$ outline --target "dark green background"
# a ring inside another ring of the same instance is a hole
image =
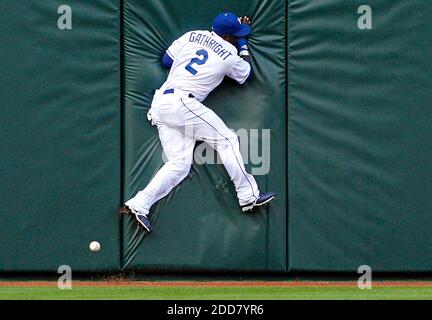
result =
[[[0,145],[1,154],[0,177],[0,271],[57,271],[58,266],[64,264],[71,266],[73,270],[119,269],[120,232],[117,211],[120,200],[120,91],[119,0],[67,1],[73,11],[73,30],[59,30],[57,26],[58,14],[56,9],[65,2],[52,0],[36,1],[0,1],[0,126],[1,130]],[[104,249],[96,255],[89,252],[88,247],[91,240],[99,240]]]
[[[59,265],[68,264],[76,271],[112,270],[249,271],[356,271],[361,264],[370,265],[374,271],[432,271],[432,223],[432,111],[432,61],[431,2],[422,0],[403,1],[313,0],[220,1],[130,0],[54,1],[19,0],[0,2],[0,102],[0,220],[0,271],[55,271]],[[265,176],[256,176],[261,189],[278,191],[278,199],[269,207],[252,216],[241,214],[231,182],[222,165],[195,165],[186,180],[157,206],[153,217],[154,232],[145,238],[130,219],[120,220],[117,214],[118,205],[144,187],[162,164],[162,152],[155,127],[151,127],[146,118],[154,90],[162,84],[167,74],[159,60],[173,40],[193,29],[208,29],[215,15],[225,10],[251,16],[254,25],[250,40],[255,79],[244,87],[227,80],[204,101],[233,129],[271,129],[271,172]],[[73,8],[73,29],[61,31],[57,28],[58,8],[63,3]],[[369,4],[373,11],[373,30],[359,30],[357,7]],[[102,251],[92,255],[87,246],[92,239],[101,241]]]
[[[289,133],[289,225],[289,270],[354,271],[362,264],[368,265],[375,271],[432,271],[432,138],[432,61],[429,56],[432,51],[431,1],[394,1],[386,0],[368,1],[373,11],[373,30],[359,30],[357,26],[357,8],[366,2],[340,0],[318,1],[297,0],[290,1],[289,20]]]

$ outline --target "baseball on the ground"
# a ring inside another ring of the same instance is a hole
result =
[[[98,252],[100,250],[101,246],[99,242],[97,241],[92,241],[89,246],[89,247],[92,252]]]

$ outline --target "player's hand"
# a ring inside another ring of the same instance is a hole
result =
[[[248,43],[247,38],[248,38],[247,36],[245,37],[237,38],[237,49],[238,47],[239,51],[246,50],[247,53],[247,45]],[[247,16],[243,16],[240,20],[242,24],[250,25],[250,18]],[[245,46],[246,48],[244,48]]]
[[[248,16],[243,16],[241,19],[241,23],[244,24],[250,25],[251,24],[250,19]]]

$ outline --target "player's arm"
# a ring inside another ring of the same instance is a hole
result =
[[[235,80],[240,84],[243,84],[251,78],[252,69],[250,63],[241,57],[237,55],[233,55],[231,59],[232,59],[232,64],[226,74],[229,77]]]
[[[243,38],[238,38],[237,41],[237,47],[239,51],[239,56],[245,60],[250,63],[251,62],[251,58],[249,53],[248,42],[247,38],[245,37]],[[246,16],[245,16],[241,19],[241,23],[244,24],[250,25],[250,18]]]
[[[249,81],[253,78],[253,74],[252,63],[251,58],[248,47],[247,40],[246,38],[239,38],[237,42],[238,49],[240,58],[242,58],[245,62],[249,64],[250,68],[249,74],[245,82]]]
[[[169,55],[166,51],[162,59],[162,65],[166,68],[170,69],[174,61]]]
[[[251,80],[253,76],[253,72],[252,68],[251,57],[249,51],[248,42],[247,38],[238,38],[237,41],[237,48],[239,52],[239,56],[245,61],[249,64],[250,68],[249,74],[246,80],[244,81],[246,82]],[[245,16],[241,19],[241,23],[250,25],[250,18],[246,16]]]
[[[236,56],[232,59],[234,60],[232,66],[228,72],[227,75],[231,78],[235,80],[240,84],[243,84],[252,79],[253,74],[252,69],[251,58],[248,47],[247,38],[238,38],[237,41],[238,56]],[[246,16],[241,19],[241,23],[250,24],[250,19]]]
[[[189,36],[190,33],[188,32],[173,42],[168,49],[167,49],[162,58],[162,65],[166,68],[171,68],[175,59],[181,50],[184,45],[188,40]]]

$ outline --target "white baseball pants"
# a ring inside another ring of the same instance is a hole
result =
[[[149,113],[152,121],[158,128],[159,136],[164,152],[168,160],[152,179],[148,185],[134,197],[125,203],[126,205],[142,214],[148,214],[151,206],[165,196],[187,176],[190,170],[193,159],[194,148],[196,141],[204,141],[217,151],[223,163],[235,186],[240,206],[250,203],[256,200],[259,195],[258,187],[254,177],[246,172],[240,151],[238,138],[213,111],[195,99],[188,96],[188,94],[176,89],[174,93],[164,94],[158,90],[155,94]]]

